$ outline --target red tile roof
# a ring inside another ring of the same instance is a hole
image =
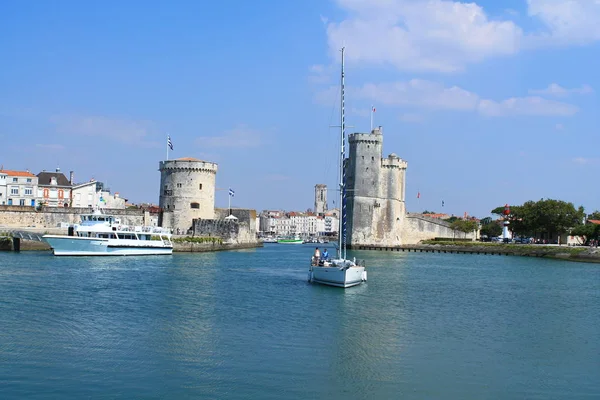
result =
[[[591,222],[589,223],[600,225],[600,220],[588,220],[588,222]]]
[[[7,174],[8,176],[12,176],[31,177],[36,177],[35,175],[27,171],[19,171],[9,170],[5,170],[1,169],[0,172],[1,173]]]

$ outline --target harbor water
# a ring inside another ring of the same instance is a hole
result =
[[[369,281],[349,290],[307,283],[308,265],[315,246],[268,244],[263,248],[241,251],[137,257],[54,257],[47,252],[0,253],[0,399],[81,399],[85,398],[204,399],[600,399],[600,265],[504,256],[382,252],[373,251],[352,253],[367,262]]]

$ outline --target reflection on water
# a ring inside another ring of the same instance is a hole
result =
[[[255,250],[144,257],[53,257],[44,252],[0,253],[0,393],[3,398],[82,398],[87,397],[162,398],[325,398],[330,399],[399,398],[592,398],[600,395],[600,346],[600,267],[592,265],[513,257],[377,252],[356,252],[352,254],[367,261],[369,281],[347,290],[307,283],[307,272],[312,246],[267,245]]]

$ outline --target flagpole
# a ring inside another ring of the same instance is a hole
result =
[[[169,158],[169,140],[167,140],[166,153],[167,153],[166,155],[166,159],[168,162]]]
[[[370,116],[370,129],[369,133],[371,133],[373,129],[373,105],[371,105]]]
[[[231,193],[229,193],[229,207],[228,205],[229,211],[229,215],[231,215]]]

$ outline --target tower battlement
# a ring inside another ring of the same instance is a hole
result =
[[[179,159],[169,160],[159,162],[159,171],[177,171],[181,172],[185,171],[204,172],[216,174],[217,173],[218,165],[215,163],[200,160],[191,158],[183,158]]]
[[[408,163],[404,160],[403,160],[394,153],[392,153],[386,158],[382,159],[382,168],[387,168],[406,169]]]

